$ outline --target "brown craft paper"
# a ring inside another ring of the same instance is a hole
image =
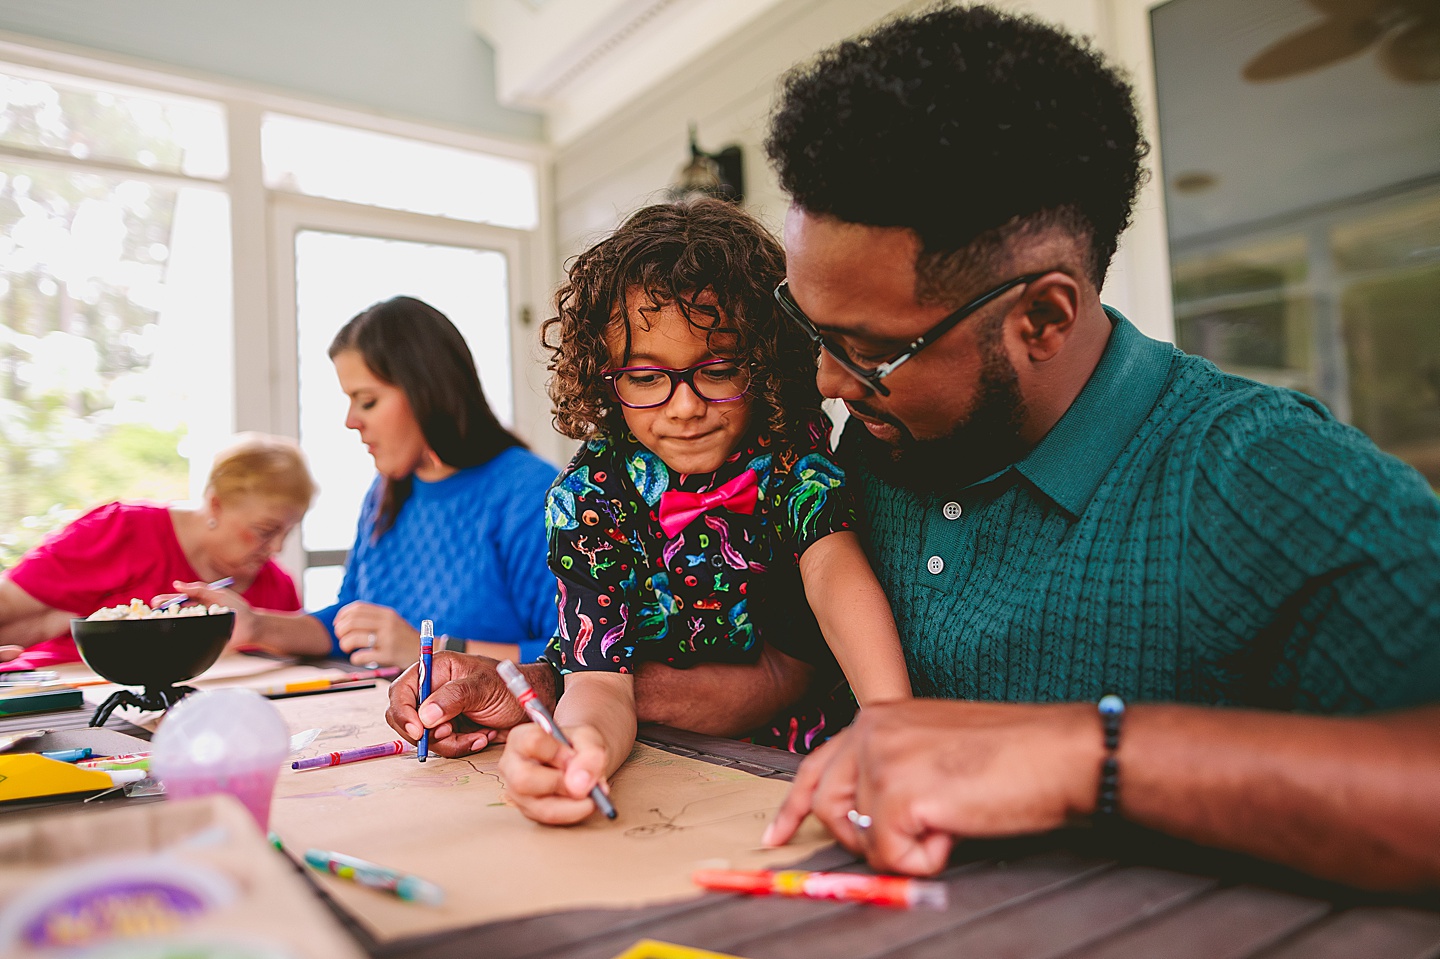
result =
[[[160,940],[184,939],[271,946],[285,955],[315,959],[361,959],[363,953],[295,870],[260,834],[246,809],[229,797],[211,797],[180,802],[147,803],[121,807],[18,817],[0,825],[0,908],[61,869],[110,857],[140,857],[163,851],[187,864],[206,867],[227,877],[239,888],[236,900],[176,928]],[[56,954],[23,949],[13,959]]]
[[[758,837],[784,797],[787,784],[640,745],[613,780],[611,795],[620,816],[612,823],[597,814],[576,827],[558,828],[535,825],[505,803],[497,768],[501,746],[460,760],[434,757],[421,765],[413,754],[305,771],[282,770],[270,823],[297,858],[309,847],[361,857],[440,884],[448,898],[440,908],[414,904],[328,876],[316,875],[328,893],[378,939],[384,940],[470,926],[510,917],[590,907],[629,907],[699,895],[689,876],[700,867],[772,868],[795,864],[829,843],[829,836],[811,819],[795,842],[780,850],[761,850]],[[383,720],[386,692],[376,689],[277,701],[292,733],[319,726],[325,731],[300,755],[309,756],[397,739]]]

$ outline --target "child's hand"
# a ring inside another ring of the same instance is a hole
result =
[[[566,734],[574,746],[573,750],[563,746],[535,723],[527,723],[511,729],[500,763],[500,773],[505,781],[507,795],[529,819],[548,825],[566,825],[580,822],[595,811],[595,803],[588,797],[592,787],[602,782],[606,763],[605,743],[599,731],[588,725],[566,728]]]

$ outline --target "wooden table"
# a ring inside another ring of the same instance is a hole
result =
[[[1151,833],[1122,827],[1114,832],[1080,829],[1018,840],[964,842],[942,879],[949,888],[950,907],[942,911],[907,911],[815,901],[711,895],[687,902],[630,910],[584,910],[498,922],[429,937],[378,944],[338,909],[340,919],[371,955],[399,959],[484,956],[490,959],[611,959],[640,939],[656,939],[757,959],[831,959],[948,957],[1104,959],[1163,957],[1167,959],[1433,959],[1440,956],[1440,899],[1371,895],[1317,881],[1248,858],[1206,850]],[[791,778],[799,757],[760,747],[657,727],[642,727],[642,742],[766,777]],[[805,864],[812,869],[864,869],[838,847]],[[33,725],[83,725],[89,710],[29,717]]]

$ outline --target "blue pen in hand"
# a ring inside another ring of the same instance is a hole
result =
[[[431,675],[432,671],[434,638],[432,620],[422,620],[421,629],[420,678],[419,698],[417,704],[417,709],[431,695]],[[419,762],[423,763],[427,761],[429,744],[429,728],[424,728],[418,743],[417,753]]]

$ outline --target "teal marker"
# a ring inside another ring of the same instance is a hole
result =
[[[444,900],[444,891],[437,885],[421,878],[405,874],[368,861],[334,852],[310,849],[304,855],[306,865],[317,870],[373,888],[389,892],[406,901],[418,902],[430,905],[440,905]]]

